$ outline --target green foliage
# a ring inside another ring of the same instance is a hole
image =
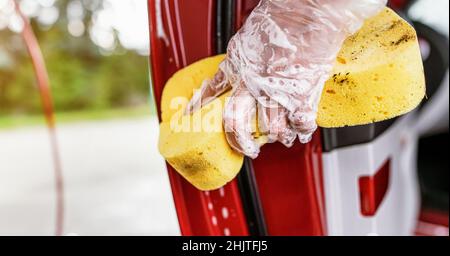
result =
[[[56,112],[87,110],[96,110],[125,107],[137,106],[147,103],[150,94],[148,76],[148,57],[142,56],[135,52],[125,50],[119,45],[115,51],[107,54],[103,53],[91,41],[88,34],[78,38],[72,37],[67,31],[67,22],[62,18],[49,30],[39,28],[34,20],[32,24],[38,38],[46,63],[49,75]],[[6,50],[14,63],[6,68],[0,65],[0,115],[19,113],[27,114],[34,113],[41,113],[41,105],[31,61],[23,45],[17,45],[17,35],[8,34],[0,30],[0,52]]]
[[[63,124],[68,124],[83,121],[115,120],[121,120],[135,118],[147,117],[155,113],[147,106],[142,106],[140,107],[94,110],[90,109],[86,110],[56,113],[55,117],[58,125]],[[0,116],[0,131],[26,126],[46,126],[44,115],[40,114],[41,115],[28,115]]]

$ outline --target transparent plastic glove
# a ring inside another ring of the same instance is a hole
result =
[[[316,122],[318,107],[325,82],[329,79],[335,60],[346,38],[359,30],[366,19],[378,14],[386,4],[387,0],[262,0],[251,14],[242,28],[231,40],[228,46],[227,55],[214,79],[205,82],[188,105],[187,112],[192,112],[228,90],[232,89],[233,93],[224,110],[224,125],[229,143],[235,150],[253,158],[257,158],[261,145],[254,139],[255,131],[249,123],[257,117],[259,132],[266,136],[269,143],[279,141],[290,148],[298,136],[302,143],[308,143],[317,128]]]

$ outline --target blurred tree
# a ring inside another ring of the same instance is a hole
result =
[[[103,48],[94,42],[92,30],[98,13],[107,7],[107,2],[99,0],[60,0],[54,2],[50,8],[57,11],[57,19],[52,23],[42,18],[42,14],[30,13],[31,22],[43,52],[49,73],[56,111],[65,111],[125,107],[147,103],[149,92],[147,57],[142,55],[135,51],[125,49],[117,39],[117,31],[111,30],[114,40],[114,47]],[[32,66],[28,55],[19,36],[5,28],[0,28],[0,114],[23,113],[40,113],[41,109],[38,95],[35,88],[36,84]],[[72,23],[76,25],[69,32]]]

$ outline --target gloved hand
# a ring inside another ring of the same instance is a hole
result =
[[[308,143],[317,128],[316,120],[320,99],[325,82],[328,80],[337,56],[346,38],[359,30],[366,19],[375,15],[383,9],[388,0],[262,0],[251,14],[242,28],[231,40],[228,46],[227,55],[214,79],[204,82],[200,90],[195,93],[187,109],[187,113],[193,112],[230,89],[234,92],[224,108],[224,126],[229,143],[235,150],[255,159],[260,151],[260,144],[255,140],[253,124],[257,117],[259,133],[267,137],[269,144],[278,141],[290,148],[298,136],[302,143]]]

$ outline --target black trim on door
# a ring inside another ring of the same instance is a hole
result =
[[[323,152],[330,152],[337,149],[345,147],[368,143],[373,141],[383,134],[386,131],[395,124],[398,119],[394,117],[394,119],[389,120],[372,124],[358,126],[338,128],[322,128]]]
[[[253,236],[267,236],[268,234],[265,220],[256,180],[254,171],[251,159],[245,157],[244,164],[237,178],[243,207],[246,217],[250,235]],[[235,26],[236,8],[236,0],[217,0],[216,11],[217,11],[216,30],[216,54],[226,53],[227,45],[232,36],[236,33],[237,29]]]

